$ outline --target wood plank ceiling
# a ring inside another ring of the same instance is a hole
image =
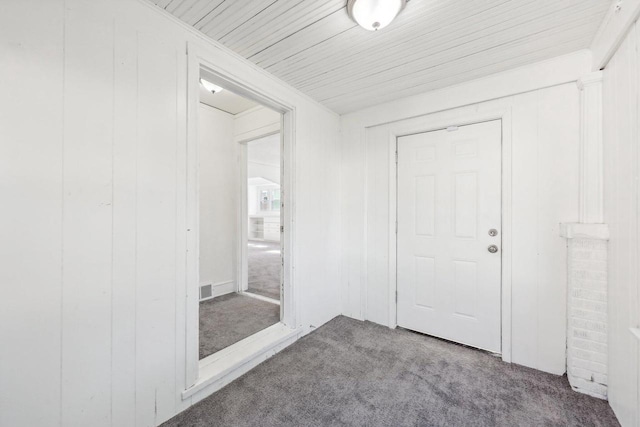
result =
[[[447,86],[588,47],[611,4],[611,0],[411,0],[393,23],[378,32],[369,32],[356,25],[347,15],[345,0],[153,0],[155,4],[339,113],[349,112],[379,103]]]

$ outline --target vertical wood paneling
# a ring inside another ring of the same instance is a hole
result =
[[[158,41],[157,34],[139,33],[138,38],[138,51],[145,53],[138,56],[137,149],[137,179],[136,300],[136,388],[137,422],[141,425],[158,424],[173,415],[175,402],[175,311],[176,257],[175,250],[176,210],[177,90],[177,62],[178,49],[174,43]]]
[[[538,101],[540,95],[537,91],[513,97],[512,149],[513,170],[512,185],[512,250],[514,255],[512,259],[512,361],[527,366],[537,366],[538,362],[537,346],[538,342],[538,312],[537,308],[540,303],[538,299],[538,230],[537,217],[539,202],[539,190],[537,184],[537,172],[539,168],[538,137],[539,120],[538,113]],[[519,171],[528,171],[528,173],[516,173]]]
[[[608,287],[609,324],[608,393],[610,403],[622,425],[636,426],[640,421],[639,397],[640,366],[638,341],[628,330],[632,327],[638,327],[640,323],[639,282],[640,254],[639,250],[640,240],[638,222],[640,217],[638,179],[640,175],[638,141],[638,111],[640,79],[638,63],[638,28],[636,23],[631,29],[626,39],[605,69],[603,89],[604,114],[605,196],[605,223],[609,224],[610,234],[608,261],[609,274]]]
[[[339,187],[337,169],[337,149],[334,135],[338,135],[338,123],[313,108],[297,113],[302,128],[312,130],[305,138],[298,134],[295,149],[296,156],[295,171],[295,199],[294,212],[299,219],[296,224],[296,237],[294,253],[296,293],[303,311],[298,311],[299,326],[307,323],[316,327],[336,316],[339,312],[339,273],[337,251],[337,220],[339,211],[336,205],[338,196],[336,192]],[[313,255],[305,249],[315,247]],[[320,208],[325,200],[327,208]],[[324,194],[326,188],[329,192]]]
[[[385,289],[389,283],[388,259],[389,255],[389,232],[389,211],[390,207],[389,188],[392,184],[389,180],[389,133],[383,129],[375,128],[367,131],[367,138],[365,144],[367,170],[365,195],[367,203],[366,225],[367,257],[366,279],[369,289]],[[366,296],[366,305],[367,319],[385,325],[388,321],[388,292],[368,292]]]
[[[113,158],[113,243],[112,324],[112,365],[113,369],[111,386],[112,400],[112,425],[117,426],[135,426],[136,366],[136,284],[137,198],[136,176],[137,162],[137,135],[136,126],[138,97],[137,90],[138,71],[137,66],[138,51],[136,30],[120,20],[115,21],[114,68],[114,135]],[[118,8],[116,13],[124,13],[123,9]]]
[[[281,99],[296,110],[296,191],[303,194],[292,217],[301,236],[294,257],[295,273],[300,293],[298,323],[308,332],[311,322],[317,327],[339,313],[337,162],[338,117],[249,63],[171,22],[141,1],[119,0],[98,3],[87,0],[0,2],[0,52],[7,60],[0,69],[0,134],[0,193],[6,202],[0,210],[0,324],[0,426],[80,425],[154,426],[191,404],[180,396],[186,385],[186,369],[198,369],[186,359],[186,269],[187,226],[186,221],[186,134],[187,42],[197,48],[208,60],[233,73],[232,78],[261,87],[269,98]],[[333,206],[319,211],[319,202]]]
[[[341,183],[342,188],[341,201],[343,211],[342,220],[342,248],[343,254],[342,269],[342,313],[357,319],[364,320],[364,313],[360,310],[363,306],[362,302],[366,293],[364,276],[365,272],[364,268],[366,260],[366,247],[363,248],[366,230],[361,221],[366,217],[365,202],[366,183],[365,178],[365,149],[365,130],[357,127],[350,127],[343,120],[342,125],[343,132],[342,137],[346,143],[342,144],[341,171],[342,178]]]
[[[538,245],[537,250],[538,282],[537,297],[540,303],[537,308],[537,326],[539,331],[537,345],[538,369],[559,374],[564,372],[566,368],[565,356],[560,356],[558,349],[564,349],[566,345],[566,330],[560,326],[565,325],[567,317],[567,259],[566,240],[560,236],[560,223],[578,222],[579,190],[579,100],[578,93],[573,83],[546,89],[540,93],[538,108],[539,127],[537,140],[539,160],[537,178],[540,203],[538,207],[537,221]]]
[[[107,426],[111,424],[111,392],[103,385],[111,382],[111,326],[112,208],[113,80],[113,26],[111,5],[107,3],[96,4],[86,0],[66,0],[65,32],[64,161],[63,259],[62,386],[62,426]]]
[[[62,0],[42,1],[0,1],[0,94],[0,198],[2,202],[0,217],[0,426],[60,426],[60,401],[61,307],[62,207],[63,87],[64,5]],[[38,23],[38,31],[23,23],[27,18]],[[32,403],[25,402],[26,395]]]

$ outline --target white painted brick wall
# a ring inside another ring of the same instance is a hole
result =
[[[584,238],[569,238],[568,243],[568,310],[567,373],[570,383],[574,390],[602,398],[607,399],[607,240]]]

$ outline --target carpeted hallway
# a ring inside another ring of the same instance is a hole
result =
[[[329,425],[384,426],[619,426],[607,402],[572,391],[565,377],[559,377],[516,365],[507,364],[495,357],[483,352],[401,329],[394,330],[368,322],[361,322],[344,317],[338,317],[273,357],[211,396],[168,421],[164,426],[325,426]]]
[[[199,358],[201,359],[233,344],[280,321],[280,306],[248,296],[233,293],[214,298],[200,303],[199,324]]]
[[[254,241],[248,241],[248,291],[257,294],[277,300],[280,300],[280,277],[281,267],[280,246],[280,242]]]

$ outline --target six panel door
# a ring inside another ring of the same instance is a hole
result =
[[[433,131],[398,138],[398,173],[397,298],[397,320],[399,326],[490,351],[500,353],[501,346],[501,122],[497,120],[446,130]]]

